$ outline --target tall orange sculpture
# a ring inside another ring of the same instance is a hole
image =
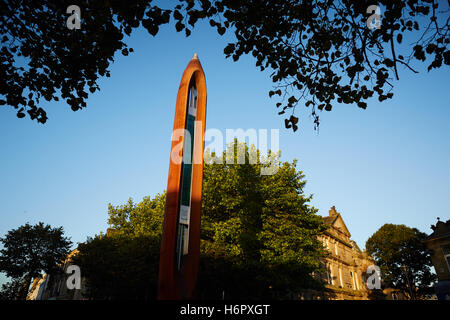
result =
[[[177,97],[172,142],[164,219],[161,244],[158,287],[158,299],[188,299],[193,298],[198,270],[198,263],[200,251],[200,224],[204,139],[207,97],[205,76],[198,57],[195,53],[182,75]]]

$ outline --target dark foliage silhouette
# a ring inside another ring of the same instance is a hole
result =
[[[375,97],[382,101],[393,97],[394,80],[399,78],[399,68],[403,67],[417,74],[414,62],[427,63],[428,71],[450,64],[449,41],[449,6],[447,1],[429,0],[380,0],[375,8],[369,0],[311,0],[307,1],[287,0],[181,0],[177,3],[167,3],[169,8],[161,8],[149,1],[140,0],[124,1],[77,1],[81,11],[81,28],[71,30],[65,25],[69,15],[66,10],[72,1],[13,0],[0,2],[0,39],[2,46],[0,57],[0,105],[9,105],[16,109],[18,118],[24,118],[27,112],[30,118],[42,123],[46,123],[45,101],[64,99],[74,111],[84,108],[89,94],[99,90],[98,77],[110,76],[109,68],[117,51],[127,56],[133,50],[124,43],[124,35],[130,35],[134,29],[143,26],[153,37],[157,34],[160,26],[174,19],[176,30],[189,36],[199,20],[207,19],[221,36],[227,31],[234,32],[236,40],[225,47],[224,54],[236,61],[244,54],[252,54],[261,70],[269,68],[275,88],[269,92],[270,96],[280,96],[280,101],[276,103],[279,113],[287,115],[285,126],[297,131],[299,118],[295,114],[295,109],[299,104],[310,108],[316,128],[319,124],[319,110],[331,111],[335,103],[354,104],[365,109],[370,98]]]

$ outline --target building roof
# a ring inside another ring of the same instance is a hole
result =
[[[439,217],[437,222],[436,225],[432,225],[431,228],[434,232],[428,236],[426,240],[431,240],[439,238],[448,237],[450,236],[450,219],[445,222],[440,221]]]
[[[329,216],[322,217],[325,224],[333,227],[341,231],[346,234],[347,234],[349,238],[351,235],[347,227],[346,226],[340,213],[336,211],[335,206],[334,207],[333,205],[329,211]]]

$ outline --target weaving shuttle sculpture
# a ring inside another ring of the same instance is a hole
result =
[[[172,141],[165,210],[161,243],[158,288],[158,299],[162,300],[175,299],[190,299],[194,296],[200,250],[200,224],[203,166],[204,134],[205,130],[207,91],[205,76],[198,57],[194,53],[182,76],[177,96]]]

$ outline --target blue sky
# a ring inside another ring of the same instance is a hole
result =
[[[314,195],[312,203],[325,216],[333,204],[342,215],[355,241],[363,248],[367,239],[385,223],[404,224],[428,233],[438,217],[449,220],[448,199],[450,188],[450,123],[448,67],[429,73],[423,67],[419,67],[420,74],[416,75],[400,67],[400,81],[395,82],[394,99],[380,103],[376,100],[370,102],[366,111],[355,106],[335,105],[332,112],[321,112],[320,132],[313,131],[313,123],[306,108],[297,108],[301,128],[295,133],[284,128],[284,117],[277,115],[276,100],[267,97],[272,85],[268,72],[260,72],[252,55],[235,62],[224,57],[223,49],[232,38],[228,35],[221,37],[205,24],[200,23],[189,39],[175,31],[173,26],[164,26],[155,39],[139,29],[127,41],[136,51],[127,57],[119,55],[111,68],[111,77],[100,79],[101,91],[89,96],[87,109],[73,113],[65,103],[44,103],[49,119],[45,126],[26,119],[18,119],[11,108],[0,108],[0,238],[9,230],[28,222],[32,224],[42,221],[53,226],[63,226],[66,234],[76,243],[107,229],[107,204],[121,205],[131,196],[136,202],[148,195],[153,196],[166,188],[170,149],[170,142],[177,90],[182,73],[194,52],[198,53],[206,75],[208,93],[207,128],[217,128],[225,134],[225,129],[280,129],[280,146],[283,162],[298,158],[298,168],[304,172],[307,181],[306,192]]]

